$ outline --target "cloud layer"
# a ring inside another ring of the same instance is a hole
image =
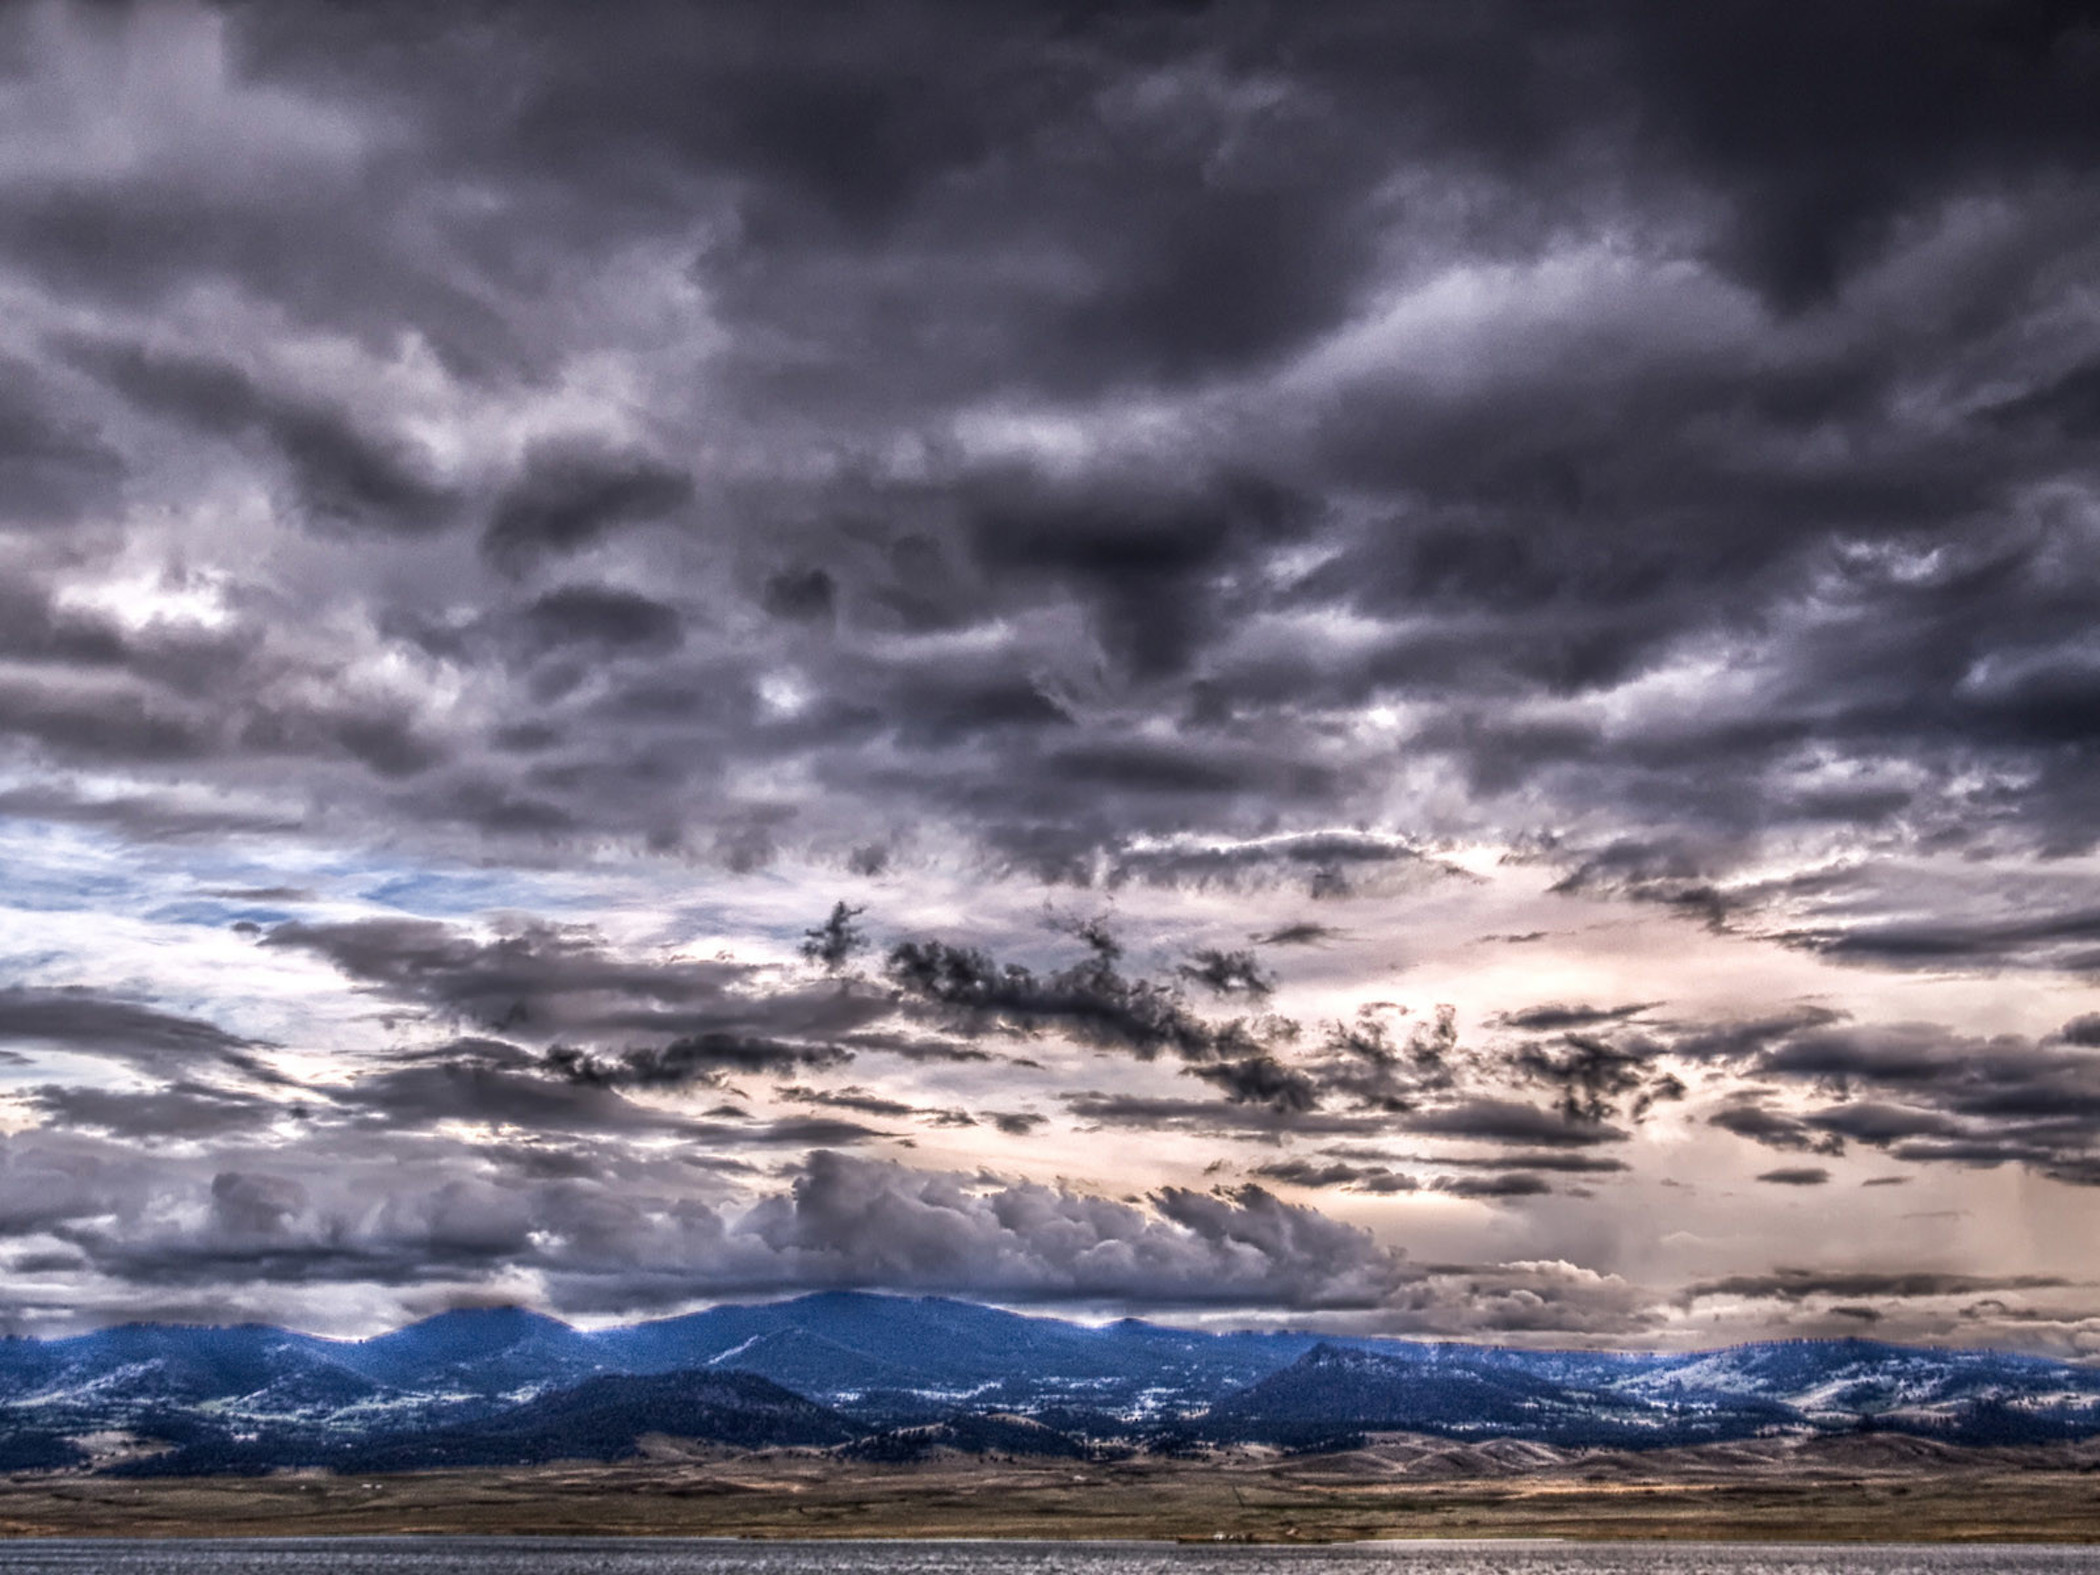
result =
[[[0,857],[0,1035],[20,1320],[68,1322],[183,1296],[351,1322],[490,1288],[583,1310],[832,1282],[1642,1339],[1846,1318],[1783,1276],[1803,1210],[1858,1211],[1831,1251],[1932,1254],[1834,1295],[1932,1335],[2007,1334],[2083,1349],[2071,1244],[2100,1174],[2100,818],[2096,818],[2100,189],[2100,33],[2073,9],[2021,3],[1395,8],[878,4],[809,29],[729,6],[148,5],[118,12],[51,1],[0,15]]]

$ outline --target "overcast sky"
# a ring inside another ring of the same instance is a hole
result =
[[[250,1318],[364,1333],[455,1304],[518,1300],[589,1324],[840,1284],[1183,1320],[1643,1347],[1853,1332],[2100,1357],[2100,34],[2077,4],[969,4],[7,6],[0,31],[0,1325],[41,1334],[134,1317]]]

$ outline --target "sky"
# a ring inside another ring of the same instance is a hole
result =
[[[1424,5],[1088,4],[329,4],[9,5],[0,29],[0,1328],[51,1335],[129,1319],[247,1320],[360,1335],[454,1306],[519,1302],[590,1326],[841,1285],[1181,1323],[1659,1349],[1842,1334],[2100,1357],[2100,31],[2085,6],[1992,0]]]

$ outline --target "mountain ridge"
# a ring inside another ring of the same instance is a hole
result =
[[[1128,1319],[1095,1326],[947,1298],[828,1292],[588,1331],[521,1306],[454,1309],[363,1340],[335,1340],[264,1325],[129,1324],[48,1341],[0,1340],[0,1464],[32,1469],[79,1462],[85,1437],[134,1437],[161,1451],[112,1470],[242,1470],[337,1462],[375,1471],[388,1461],[510,1464],[558,1456],[565,1443],[599,1459],[633,1448],[643,1432],[675,1433],[738,1447],[837,1447],[868,1439],[868,1450],[1143,1448],[1261,1441],[1300,1449],[1362,1433],[1403,1430],[1467,1441],[1518,1439],[1575,1448],[1644,1448],[1724,1442],[1771,1432],[1893,1431],[1954,1442],[2041,1443],[2100,1434],[2100,1369],[2029,1355],[1846,1339],[1755,1342],[1686,1353],[1573,1351],[1276,1331],[1206,1333]]]

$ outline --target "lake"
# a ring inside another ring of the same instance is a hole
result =
[[[61,1539],[0,1542],[0,1575],[382,1575],[857,1575],[2100,1575],[2100,1547],[1924,1546],[1763,1546],[1695,1543],[1561,1544],[1502,1541],[1359,1544],[1306,1548],[1121,1543],[813,1542],[435,1537],[142,1542]]]

